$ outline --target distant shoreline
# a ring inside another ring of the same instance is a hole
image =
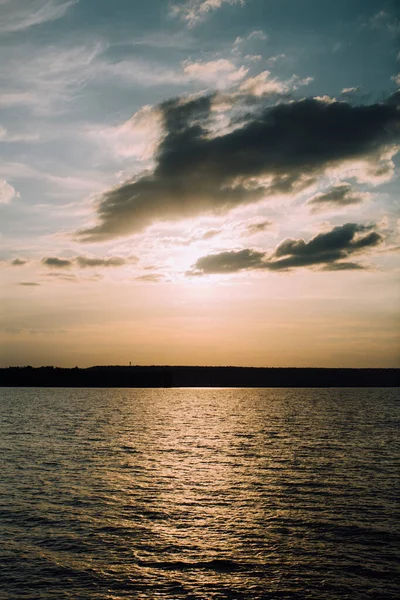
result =
[[[239,388],[254,387],[281,387],[286,388],[311,387],[398,387],[400,383],[400,369],[389,369],[367,368],[363,369],[327,368],[283,368],[230,367],[160,366],[97,366],[86,368],[31,367],[10,367],[0,369],[0,387],[76,387],[167,388],[190,387],[235,387]]]

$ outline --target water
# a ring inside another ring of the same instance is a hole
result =
[[[237,599],[319,599],[386,600],[398,598],[399,530],[398,510],[399,486],[399,410],[394,389],[179,389],[169,390],[95,389],[30,389],[0,389],[0,599],[8,599]]]

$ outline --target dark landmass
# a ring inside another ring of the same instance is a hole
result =
[[[130,387],[134,388],[185,387],[398,387],[400,382],[400,369],[286,368],[211,367],[161,366],[96,366],[88,368],[68,368],[46,367],[35,368],[29,366],[25,367],[12,367],[0,369],[0,387]]]

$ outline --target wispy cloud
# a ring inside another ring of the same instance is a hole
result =
[[[247,78],[239,87],[239,91],[243,93],[250,94],[257,97],[273,94],[285,94],[297,90],[299,87],[307,85],[313,81],[313,77],[301,78],[294,74],[290,79],[283,81],[271,76],[270,70],[266,70],[255,76]]]
[[[73,97],[96,75],[96,60],[105,49],[106,45],[98,41],[79,46],[39,46],[27,44],[10,45],[2,49],[3,59],[0,65],[0,77],[3,83],[3,87],[0,93],[0,105],[7,106],[25,106],[29,107],[38,114],[58,113],[63,112]]]
[[[244,68],[243,66],[238,68],[230,61],[226,59],[217,59],[219,60],[193,62],[188,60],[183,63],[183,73],[190,79],[198,80],[207,84],[213,85],[216,87],[224,87],[240,80],[246,76],[248,69]]]
[[[80,44],[67,40],[63,44],[42,46],[29,43],[10,44],[2,47],[2,60],[0,64],[0,78],[2,85],[0,92],[0,107],[25,106],[38,115],[54,115],[61,114],[71,109],[79,98],[83,90],[90,84],[104,86],[115,85],[127,88],[136,85],[144,88],[168,85],[185,85],[188,80],[188,74],[183,71],[186,65],[177,68],[129,54],[122,60],[115,61],[107,52],[110,48],[103,39],[93,39]],[[231,78],[236,79],[232,70]]]
[[[189,27],[194,27],[201,22],[205,20],[210,13],[222,7],[224,4],[229,5],[239,5],[244,6],[245,2],[244,0],[186,0],[184,3],[172,5],[172,15],[178,17],[187,23]]]
[[[162,136],[162,114],[158,107],[154,107],[146,105],[138,111],[129,119],[120,125],[113,127],[105,127],[100,125],[88,127],[88,133],[90,137],[98,142],[108,151],[115,155],[123,158],[134,157],[141,162],[152,158]]]
[[[0,33],[5,33],[20,32],[35,26],[56,20],[64,16],[69,9],[80,0],[70,0],[66,1],[58,0],[2,0],[0,3]]]
[[[362,24],[362,27],[368,29],[378,31],[395,36],[398,36],[400,33],[400,20],[385,10],[381,10],[373,15],[367,20]]]
[[[264,41],[267,40],[267,35],[261,30],[254,30],[254,31],[250,33],[247,37],[247,40],[255,39]]]
[[[8,179],[23,180],[32,180],[46,183],[60,190],[70,191],[84,193],[89,193],[101,189],[107,180],[107,178],[102,179],[102,176],[93,171],[78,171],[69,175],[58,174],[57,172],[51,172],[43,171],[27,163],[2,161],[0,164],[0,176]]]
[[[347,87],[342,89],[341,94],[345,96],[352,95],[358,92],[359,91],[361,86],[356,86],[354,87]]]
[[[236,49],[243,44],[250,41],[255,40],[262,41],[266,41],[268,38],[264,31],[260,30],[254,30],[247,35],[243,37],[244,36],[237,36],[233,44],[234,50]]]
[[[40,138],[38,134],[10,133],[4,126],[0,125],[0,142],[8,143],[21,142],[29,142],[36,141]],[[0,96],[0,105],[1,103],[1,94]]]

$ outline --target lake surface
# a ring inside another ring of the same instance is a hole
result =
[[[398,389],[70,389],[2,388],[0,396],[0,599],[18,599],[237,599],[393,600],[399,598],[399,422]]]

